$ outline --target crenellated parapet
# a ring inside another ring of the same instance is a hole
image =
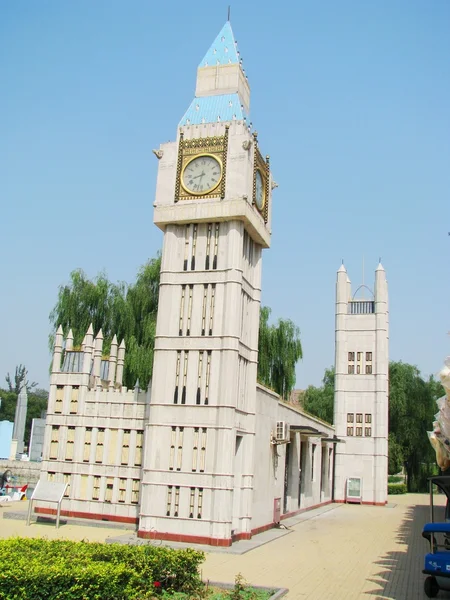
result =
[[[55,338],[52,366],[52,383],[60,383],[67,375],[71,381],[80,380],[78,385],[83,385],[90,390],[108,390],[112,392],[122,391],[126,347],[123,338],[119,346],[116,334],[112,340],[109,356],[103,356],[103,350],[104,340],[101,328],[95,338],[92,323],[88,329],[79,349],[75,349],[73,343],[74,336],[71,328],[64,340],[63,327],[58,328]]]

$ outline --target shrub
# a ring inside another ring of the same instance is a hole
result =
[[[402,483],[388,483],[388,494],[395,495],[403,494],[407,493],[407,489],[406,484]]]
[[[152,597],[157,592],[195,592],[203,586],[198,568],[204,559],[204,554],[190,549],[180,550],[146,545],[134,546],[53,540],[15,538],[0,541],[0,600],[112,600],[139,600]]]
[[[400,476],[394,475],[389,475],[388,478],[388,483],[402,483],[404,482],[404,478]]]

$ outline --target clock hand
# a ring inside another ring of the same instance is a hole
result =
[[[201,174],[192,178],[192,179],[196,179],[197,178],[202,177],[204,176],[204,172],[201,173]]]

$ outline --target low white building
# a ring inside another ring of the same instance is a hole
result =
[[[159,513],[162,524],[152,535],[164,539],[226,545],[237,539],[244,539],[273,526],[284,517],[331,501],[333,485],[333,450],[336,444],[333,427],[280,400],[279,396],[259,384],[255,386],[256,412],[251,416],[253,431],[248,435],[248,426],[238,421],[233,431],[235,443],[231,452],[216,445],[215,430],[226,428],[221,423],[211,424],[202,416],[190,421],[192,413],[181,406],[176,425],[172,425],[160,449],[152,451],[160,473],[164,467],[176,479],[159,506],[143,485],[143,458],[152,446],[145,432],[150,420],[152,404],[151,391],[127,390],[121,382],[125,348],[123,343],[118,354],[114,341],[109,360],[102,360],[102,332],[94,339],[90,328],[80,351],[73,351],[71,333],[64,342],[60,329],[56,337],[41,475],[43,479],[69,482],[62,510],[63,515],[139,524],[142,537],[148,537],[141,525],[143,502]],[[223,504],[219,507],[223,514],[222,529],[227,535],[212,535],[213,494],[206,484],[208,479],[219,482]],[[227,455],[232,457],[233,472],[226,476],[213,464]],[[244,452],[248,439],[254,449],[250,461]],[[36,511],[51,513],[54,509],[38,502]],[[198,485],[199,477],[203,478],[203,486]],[[66,352],[61,362],[63,345]]]

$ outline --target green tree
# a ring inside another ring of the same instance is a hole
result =
[[[6,420],[4,421],[14,422],[17,399],[18,396],[16,392],[3,389],[0,389],[0,396],[1,400],[0,411],[0,421]]]
[[[407,477],[407,487],[410,492],[426,491],[426,483],[427,477],[435,472],[435,454],[428,440],[427,431],[431,429],[437,409],[436,400],[443,395],[443,390],[439,383],[431,377],[427,382],[423,379],[417,367],[406,363],[391,361],[389,369],[389,427],[390,435],[389,442],[390,469],[396,468],[401,457],[403,459]]]
[[[132,285],[111,283],[103,273],[90,281],[82,270],[73,271],[70,276],[70,284],[60,287],[56,304],[50,315],[50,321],[52,328],[49,338],[49,346],[52,351],[56,328],[61,324],[66,334],[72,328],[75,348],[79,347],[91,322],[96,334],[101,328],[104,337],[103,354],[107,357],[113,336],[117,335],[119,342],[124,338],[126,346],[123,383],[128,387],[133,387],[138,379],[143,388],[147,387],[152,372],[161,261],[159,256],[148,261],[138,272],[136,282]]]
[[[334,385],[335,375],[334,366],[325,371],[321,387],[308,386],[304,394],[303,405],[304,409],[311,414],[331,424],[333,423],[334,411]]]
[[[388,439],[388,471],[389,475],[395,475],[400,472],[404,465],[404,455],[402,446],[398,442],[393,432],[390,432]]]
[[[295,367],[298,360],[302,358],[302,349],[299,329],[290,319],[279,319],[276,324],[269,325],[271,309],[267,307],[262,307],[260,313],[259,336],[258,381],[262,384],[272,389],[287,401],[295,383]]]
[[[14,377],[12,377],[8,372],[5,378],[10,392],[14,392],[17,394],[19,394],[24,384],[26,387],[28,392],[30,391],[38,385],[37,382],[31,382],[27,379],[28,375],[28,371],[24,365],[20,364],[21,365],[16,366]]]

